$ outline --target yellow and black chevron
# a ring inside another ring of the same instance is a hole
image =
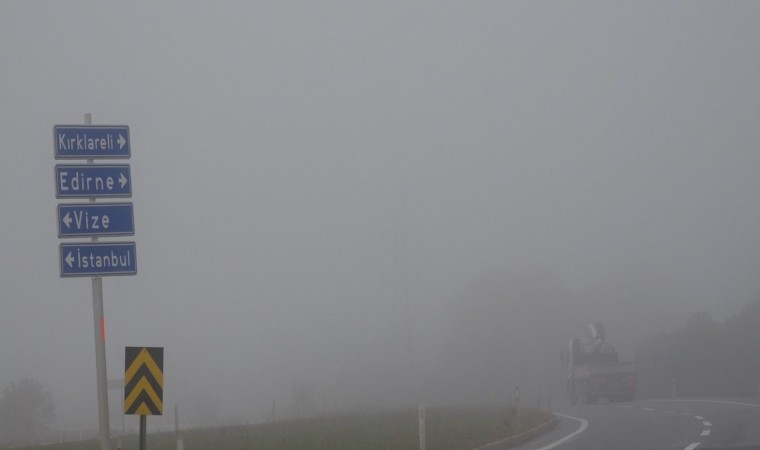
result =
[[[125,347],[125,374],[124,407],[125,414],[140,415],[162,415],[163,411],[163,347]]]

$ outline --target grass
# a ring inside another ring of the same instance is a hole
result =
[[[344,415],[278,422],[270,424],[231,426],[215,428],[181,430],[185,450],[415,450],[419,450],[417,409],[397,411]],[[524,411],[523,426],[518,427],[512,410],[506,407],[492,408],[426,408],[426,441],[428,450],[467,450],[505,437],[533,427],[545,418],[547,414],[533,411]],[[147,450],[175,450],[174,433],[148,433],[147,440]],[[99,450],[98,440],[47,445],[25,448],[29,450]],[[138,436],[132,435],[122,438],[122,450],[138,450]],[[116,449],[115,438],[111,448]]]

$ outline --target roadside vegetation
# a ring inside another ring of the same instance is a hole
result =
[[[41,382],[31,379],[26,378],[11,383],[3,389],[0,399],[0,445],[11,446],[27,445],[34,442],[38,442],[46,435],[55,416],[55,409],[51,394]]]
[[[186,450],[405,450],[419,450],[417,409],[411,410],[344,415],[278,422],[269,424],[232,426],[216,428],[182,430],[181,435]],[[426,447],[430,450],[468,450],[534,427],[550,417],[548,413],[529,410],[524,410],[520,427],[513,409],[506,407],[485,408],[427,408],[426,413]],[[146,447],[150,450],[174,450],[176,446],[174,433],[148,434]],[[48,450],[52,448],[64,450],[96,450],[100,447],[95,439],[91,441],[51,444],[44,446],[27,447],[28,450]],[[122,450],[133,450],[138,448],[138,437],[133,435],[122,439]]]
[[[735,397],[754,396],[760,394],[760,327],[760,300],[747,306],[738,313],[721,322],[714,320],[709,314],[702,312],[692,314],[682,327],[670,333],[663,333],[651,337],[640,345],[637,357],[639,372],[639,397],[672,397],[674,389],[676,397],[712,397],[716,396]]]

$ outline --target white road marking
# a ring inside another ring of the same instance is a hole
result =
[[[743,402],[730,401],[708,400],[697,400],[699,401],[711,403],[713,403],[735,405],[754,407],[760,407],[760,404],[747,403]]]
[[[675,414],[675,412],[671,411],[665,411],[662,413],[667,414]]]
[[[632,406],[630,405],[615,405],[621,408],[632,408]]]
[[[698,402],[731,405],[751,407],[756,408],[760,407],[760,404],[734,401],[716,400],[685,399],[681,400],[667,399],[655,399],[652,401],[667,401],[672,402],[676,401],[683,402]],[[694,416],[697,420],[702,420],[703,426],[713,426],[709,421],[705,421],[702,416]],[[685,450],[693,450],[699,446],[700,442],[695,442],[686,447]],[[712,430],[703,430],[701,436],[709,436]],[[690,413],[680,413],[684,415],[693,415]]]
[[[652,399],[652,401],[673,402],[677,401],[680,402],[699,402],[732,405],[752,407],[755,408],[759,408],[760,404],[743,402],[718,400],[685,399]],[[703,426],[708,427],[712,426],[712,423],[704,419],[704,417],[687,412],[683,412],[679,414],[687,416],[693,416],[702,422]],[[695,450],[702,442],[695,442],[688,445],[684,450]],[[707,429],[701,432],[701,436],[708,436],[711,434],[711,430]],[[664,413],[671,413],[670,410]],[[650,410],[647,408],[643,408],[641,409]]]
[[[566,436],[559,440],[540,448],[535,450],[549,450],[554,448],[560,445],[574,437],[578,435],[587,429],[588,425],[588,421],[584,419],[566,415],[558,413],[554,413],[555,415],[578,421],[581,424],[579,428],[572,433]]]
[[[641,409],[649,411],[653,411],[656,410],[652,408],[648,408],[644,407],[645,408],[641,408]]]
[[[690,399],[652,399],[649,401],[670,402],[701,402],[723,404],[734,405],[754,407],[760,407],[760,404],[741,402],[734,401],[712,400]]]

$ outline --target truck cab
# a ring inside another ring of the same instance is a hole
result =
[[[578,338],[571,339],[567,350],[563,354],[563,361],[567,369],[567,391],[569,399],[572,404],[585,404],[594,403],[600,398],[606,398],[609,402],[630,401],[635,397],[637,378],[637,370],[635,362],[619,362],[618,353],[610,344],[606,343],[604,329],[600,323],[589,324],[589,335],[585,340]]]

